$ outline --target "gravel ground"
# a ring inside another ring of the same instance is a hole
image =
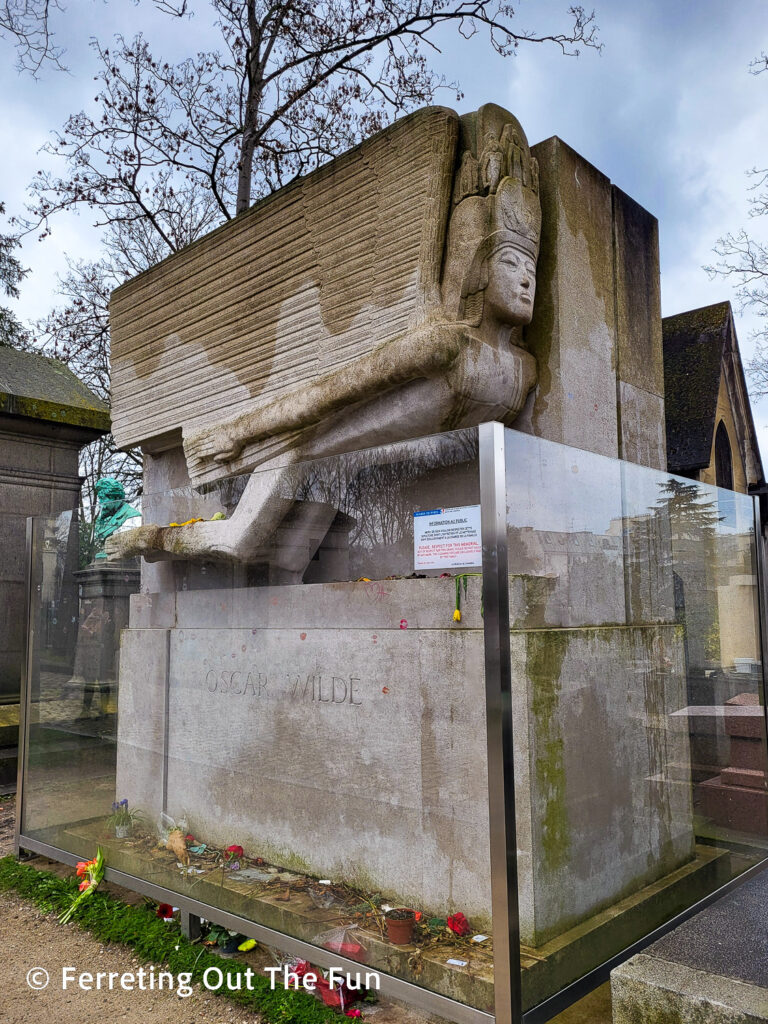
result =
[[[71,966],[78,971],[123,973],[136,971],[141,966],[126,946],[103,946],[73,924],[62,927],[53,915],[44,915],[32,905],[6,892],[0,905],[0,947],[4,951],[0,965],[1,1017],[5,1024],[101,1024],[107,1021],[141,1024],[159,1019],[170,1024],[254,1024],[260,1018],[196,986],[192,995],[184,999],[167,991],[103,991],[62,990],[62,967]],[[32,991],[26,981],[27,972],[33,967],[43,967],[50,975],[50,984],[44,990]]]
[[[128,947],[117,945],[104,946],[74,924],[60,926],[53,914],[46,915],[11,892],[0,895],[0,1006],[0,1018],[4,1024],[101,1024],[114,1020],[126,1024],[139,1024],[160,1019],[166,1024],[256,1024],[261,1018],[197,986],[189,997],[182,998],[168,991],[103,991],[61,990],[62,967],[70,966],[81,972],[135,972],[141,965]],[[13,852],[14,800],[0,800],[0,857]],[[45,989],[35,992],[26,984],[27,971],[39,966],[48,971],[51,981]],[[29,863],[67,875],[71,870],[38,857]],[[110,886],[111,890],[134,900],[134,896]]]

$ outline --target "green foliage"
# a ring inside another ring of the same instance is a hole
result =
[[[108,893],[97,891],[77,914],[76,923],[100,941],[122,943],[132,947],[137,956],[148,963],[164,963],[172,973],[189,972],[193,982],[200,982],[207,967],[217,967],[233,978],[243,974],[241,991],[218,990],[217,994],[260,1014],[271,1024],[328,1024],[339,1019],[336,1013],[305,992],[286,990],[278,983],[272,991],[268,978],[257,975],[251,980],[252,990],[246,990],[245,965],[235,960],[224,960],[204,947],[189,941],[174,927],[157,918],[150,907],[127,905]],[[65,910],[77,892],[77,880],[64,879],[19,863],[11,856],[0,859],[0,891],[13,890],[46,912]]]
[[[672,478],[659,485],[662,494],[655,503],[662,512],[668,514],[674,534],[677,538],[686,537],[694,539],[703,539],[716,536],[717,525],[724,518],[718,514],[716,503],[707,499],[700,485],[694,482],[689,484],[677,479]]]

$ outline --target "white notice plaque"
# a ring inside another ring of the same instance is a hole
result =
[[[480,505],[414,512],[414,570],[482,566],[481,527],[481,512]]]

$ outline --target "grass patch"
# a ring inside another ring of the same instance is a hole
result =
[[[192,982],[201,982],[206,968],[219,967],[225,975],[229,974],[234,985],[236,976],[242,976],[240,991],[219,990],[214,993],[261,1015],[272,1024],[329,1024],[333,1021],[339,1024],[339,1015],[305,992],[285,990],[280,983],[273,991],[267,978],[256,973],[251,980],[251,991],[246,989],[245,964],[219,957],[205,947],[188,941],[176,926],[166,924],[156,916],[151,907],[130,905],[105,892],[96,891],[79,909],[73,922],[103,943],[121,943],[132,948],[138,957],[148,963],[164,963],[173,974],[190,973]],[[11,856],[0,859],[0,891],[12,890],[46,912],[61,912],[68,907],[77,891],[77,880],[63,878],[18,862]]]

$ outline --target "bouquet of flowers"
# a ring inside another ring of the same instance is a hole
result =
[[[127,798],[117,802],[113,802],[112,807],[112,812],[107,820],[107,824],[116,830],[130,830],[135,823],[141,819],[141,812],[136,809],[129,809]]]
[[[88,896],[94,892],[104,875],[104,857],[101,847],[98,847],[95,859],[78,863],[76,867],[76,874],[82,880],[79,886],[79,891],[68,908],[59,916],[59,923],[64,924],[69,921],[78,907]]]

